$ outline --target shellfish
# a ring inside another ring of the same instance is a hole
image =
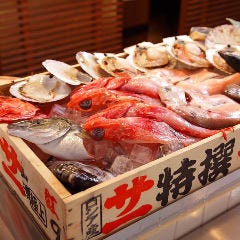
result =
[[[194,40],[197,41],[205,41],[207,35],[212,29],[213,28],[205,27],[191,27],[189,36]]]
[[[107,53],[109,54],[95,54],[96,58],[97,56],[97,61],[102,69],[103,69],[111,75],[114,76],[118,76],[123,72],[125,72],[129,74],[130,75],[135,75],[138,73],[137,69],[133,67],[130,63],[129,59],[119,57],[115,54]]]
[[[206,57],[209,62],[217,69],[225,73],[231,74],[235,72],[233,68],[230,66],[229,65],[225,60],[219,53],[222,50],[218,51],[217,49],[210,49],[206,50]]]
[[[42,64],[48,71],[59,79],[71,85],[79,85],[82,83],[90,82],[93,79],[88,75],[86,74],[81,72],[74,67],[63,62],[58,61],[54,60],[45,60]]]
[[[219,45],[225,45],[225,46],[229,45],[233,46],[236,45],[240,45],[240,28],[237,27],[233,25],[225,24],[226,25],[221,25],[214,28],[208,33],[205,40],[205,44],[206,48],[210,49],[211,48],[215,48]]]
[[[11,86],[9,90],[12,95],[18,98],[26,101],[42,103],[57,101],[62,99],[66,97],[70,94],[71,90],[71,88],[64,82],[55,77],[50,77],[50,75],[38,74],[29,77],[27,80],[18,82]]]
[[[230,23],[238,28],[240,28],[240,21],[235,20],[231,18],[226,18],[226,21],[227,19]]]
[[[93,54],[86,52],[81,51],[76,54],[76,58],[78,62],[82,69],[92,77],[95,79],[97,79],[103,77],[109,77],[112,76],[103,69],[101,67],[97,61],[97,57]]]
[[[176,65],[176,61],[168,52],[166,48],[163,43],[155,44],[154,44],[150,42],[143,42],[125,49],[125,51],[130,55],[126,58],[128,58],[132,65],[133,66],[137,69],[142,72],[146,72],[154,68],[158,68],[167,66],[168,67],[172,68]]]
[[[182,36],[164,38],[163,41],[167,46],[167,48],[170,54],[179,62],[186,68],[194,68],[209,67],[210,65],[208,61],[206,59],[205,50],[202,45],[201,45],[195,41],[193,41],[190,37],[185,35],[180,35]]]

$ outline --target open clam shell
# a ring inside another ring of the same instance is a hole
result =
[[[240,28],[237,27],[233,25],[224,24],[226,25],[221,25],[214,28],[208,33],[205,40],[205,44],[206,48],[210,49],[211,48],[216,48],[216,45],[220,45],[219,44],[227,46],[228,45],[232,45],[230,46],[236,45],[240,45]]]
[[[231,18],[226,18],[227,22],[228,21],[234,26],[238,28],[240,28],[240,21],[235,20]]]
[[[48,71],[59,79],[71,85],[79,85],[82,83],[90,82],[93,79],[88,75],[86,74],[81,72],[72,66],[67,64],[66,63],[54,60],[45,60],[42,64]]]
[[[173,67],[177,64],[176,63],[175,59],[170,55],[165,46],[163,43],[155,44],[154,44],[150,42],[143,42],[136,45],[130,47],[124,50],[130,55],[127,58],[132,65],[133,66],[137,69],[142,72],[146,72],[155,68],[168,67]]]
[[[197,42],[193,40],[188,36],[186,35],[180,35],[180,36],[164,38],[163,41],[166,45],[166,47],[168,51],[178,62],[180,66],[183,65],[183,67],[193,69],[191,68],[196,68],[209,67],[210,65],[206,58],[205,52],[205,48]]]
[[[208,33],[212,30],[212,28],[206,27],[199,27],[195,26],[197,27],[191,27],[189,36],[194,40],[196,41],[200,41],[204,42]]]
[[[27,80],[19,82],[11,86],[9,90],[12,95],[18,98],[26,101],[42,103],[57,101],[62,99],[66,97],[70,94],[71,90],[70,86],[64,82],[54,77],[51,78],[49,75],[39,74],[37,74],[30,77]]]
[[[108,53],[106,54],[96,54],[97,60],[97,61],[101,67],[103,69],[107,72],[113,76],[118,76],[119,74],[120,73],[125,72],[131,75],[135,75],[138,73],[137,69],[132,66],[128,59],[120,57],[119,57],[115,54]]]
[[[209,49],[207,50],[206,51],[206,57],[209,62],[217,69],[225,73],[230,74],[234,73],[235,71],[220,55],[218,52],[220,50],[216,49]]]
[[[76,54],[76,58],[78,62],[82,69],[92,77],[95,79],[97,79],[103,77],[107,77],[111,76],[111,75],[101,68],[100,64],[97,61],[97,57],[93,54],[86,52],[81,51]]]
[[[126,47],[123,49],[125,51],[123,52],[129,55],[133,52],[131,51],[135,51],[133,50],[135,49],[137,45],[147,45],[151,44],[151,45],[154,43],[143,41],[145,42],[141,42],[137,44],[136,44]]]

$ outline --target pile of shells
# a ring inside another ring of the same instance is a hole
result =
[[[55,101],[68,97],[71,91],[71,86],[85,84],[95,79],[104,77],[118,76],[125,72],[131,76],[139,74],[149,74],[153,69],[164,68],[175,68],[179,69],[184,68],[190,69],[205,68],[211,67],[226,74],[231,74],[236,72],[240,72],[240,22],[228,18],[229,24],[225,24],[214,28],[202,27],[192,27],[189,35],[183,35],[172,37],[164,38],[161,43],[142,42],[132,46],[123,49],[123,52],[118,54],[110,53],[92,53],[81,51],[76,53],[77,66],[71,66],[65,63],[54,60],[46,60],[42,63],[48,72],[54,76],[39,74],[29,77],[27,80],[19,82],[11,86],[10,93],[14,96],[27,101],[38,102],[42,103]]]

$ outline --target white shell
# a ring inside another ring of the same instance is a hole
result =
[[[214,28],[208,33],[205,40],[205,44],[206,48],[210,49],[211,48],[216,48],[215,46],[216,44],[225,45],[225,46],[228,45],[234,46],[235,45],[240,45],[240,28],[236,27],[232,25],[224,24],[226,25],[221,25]]]
[[[103,69],[107,72],[113,76],[119,76],[118,72],[125,72],[129,74],[130,75],[135,75],[138,73],[137,69],[133,67],[130,63],[128,59],[119,57],[115,54],[109,53],[100,55],[98,52],[96,55],[94,54],[97,58],[97,61],[101,67]]]
[[[209,67],[209,63],[208,63],[207,59],[203,59],[197,57],[197,54],[196,57],[196,61],[189,62],[183,59],[178,57],[174,49],[174,46],[176,42],[177,39],[186,43],[190,51],[193,53],[192,56],[199,51],[204,52],[205,55],[205,50],[202,45],[195,41],[190,38],[189,36],[185,35],[180,35],[180,36],[164,38],[163,41],[166,45],[166,47],[170,54],[181,64],[183,64],[184,67],[189,68],[196,68]]]
[[[228,21],[233,25],[238,28],[240,28],[240,21],[235,20],[231,18],[226,18],[227,22]]]
[[[209,62],[216,68],[221,71],[225,73],[231,74],[235,72],[227,63],[218,53],[218,52],[220,49],[220,48],[218,49],[210,49],[206,50],[206,57]]]
[[[170,67],[174,67],[176,63],[175,59],[173,59],[163,44],[164,43],[154,44],[150,42],[143,42],[136,45],[130,47],[124,50],[130,55],[127,58],[132,65],[133,66],[137,69],[142,72],[148,72],[148,71],[153,69],[154,68],[159,68],[167,66]]]
[[[75,68],[70,65],[66,64],[66,63],[54,60],[45,60],[42,64],[48,71],[59,79],[71,85],[79,85],[82,83],[90,82],[93,79],[88,75],[86,74],[81,72]]]
[[[123,49],[125,53],[130,54],[132,53],[132,50],[133,52],[136,47],[136,45],[151,45],[154,43],[144,41],[144,42],[139,43],[125,48]]]
[[[60,80],[55,77],[50,78],[50,76],[48,75],[41,74],[37,74],[30,77],[27,80],[19,82],[11,86],[9,92],[14,96],[18,98],[26,101],[42,103],[57,101],[62,99],[66,97],[70,94],[71,90],[71,88],[64,82]]]
[[[81,51],[76,54],[76,58],[78,62],[82,69],[92,77],[95,79],[97,79],[103,77],[107,77],[112,76],[106,72],[106,71],[102,69],[97,61],[97,57],[92,54],[87,52],[83,52]]]
[[[190,31],[189,36],[192,40],[201,42],[201,43],[203,42],[204,44],[207,34],[213,29],[209,27],[199,27],[195,26],[197,27],[191,27]]]

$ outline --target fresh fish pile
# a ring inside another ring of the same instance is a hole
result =
[[[48,162],[47,166],[64,185],[73,193],[84,190],[106,180],[147,163],[220,132],[225,128],[240,124],[240,23],[232,19],[227,19],[230,23],[210,28],[198,26],[191,28],[189,36],[185,35],[165,38],[161,43],[142,42],[124,49],[122,53],[92,53],[80,51],[75,54],[79,66],[71,66],[62,62],[48,59],[41,64],[54,76],[43,74],[37,74],[11,85],[9,93],[14,97],[0,97],[0,122],[9,122],[8,129],[9,134],[23,139],[36,145],[44,152],[51,156],[56,160]],[[89,159],[97,161],[102,165],[97,167],[89,164]]]

